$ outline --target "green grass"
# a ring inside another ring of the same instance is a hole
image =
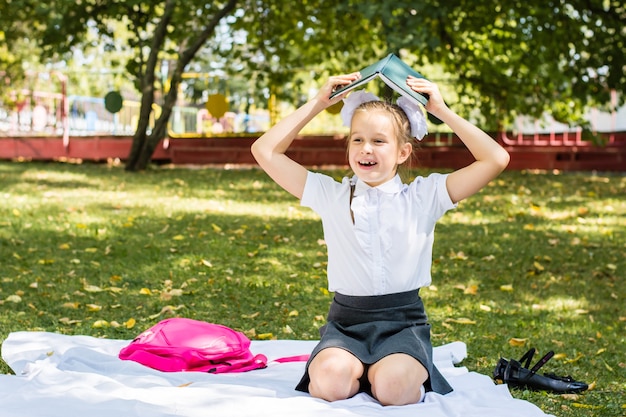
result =
[[[13,331],[38,330],[127,340],[161,319],[174,315],[220,323],[246,332],[251,338],[316,339],[332,296],[326,291],[325,250],[319,218],[283,191],[258,170],[183,169],[156,168],[140,174],[127,174],[121,167],[82,165],[0,162],[0,341]],[[543,353],[553,348],[560,356],[547,364],[545,369],[593,383],[593,389],[582,394],[565,396],[514,390],[514,396],[525,399],[558,416],[624,416],[626,402],[624,281],[626,266],[626,177],[618,174],[506,172],[478,195],[460,204],[459,208],[446,215],[437,227],[432,286],[421,291],[433,326],[435,346],[460,339],[467,343],[469,356],[462,364],[474,371],[490,374],[500,356],[518,358],[531,346]],[[2,361],[0,373],[11,372]]]

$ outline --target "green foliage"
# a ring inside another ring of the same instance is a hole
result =
[[[13,331],[39,330],[122,339],[129,339],[165,317],[180,316],[221,323],[245,332],[252,338],[316,339],[330,302],[325,275],[326,252],[319,219],[257,170],[175,169],[159,168],[132,175],[116,166],[0,163],[0,255],[3,267],[0,273],[0,341]],[[569,375],[593,384],[593,389],[580,395],[561,396],[514,390],[514,396],[530,401],[558,417],[617,417],[623,415],[624,367],[623,351],[626,319],[623,308],[626,237],[625,176],[582,173],[505,172],[489,186],[445,216],[436,229],[432,286],[421,290],[433,327],[434,345],[460,340],[467,343],[469,356],[462,365],[489,376],[499,357],[518,358],[532,345],[542,353],[553,348],[559,356],[546,364],[546,370]],[[332,170],[331,175],[340,178],[344,173]],[[0,364],[1,372],[10,372],[5,364]]]
[[[137,131],[137,150],[143,146],[152,104],[157,100],[164,110],[148,142],[155,144],[164,133],[183,73],[192,64],[222,73],[244,75],[251,81],[241,85],[260,108],[273,96],[299,105],[306,98],[309,89],[319,84],[330,74],[355,71],[391,52],[398,53],[434,80],[455,91],[458,101],[452,104],[460,114],[482,117],[477,122],[486,130],[505,128],[516,115],[541,116],[545,111],[561,122],[580,123],[587,106],[609,107],[611,91],[618,91],[619,105],[626,101],[625,34],[626,6],[619,0],[588,1],[540,0],[509,2],[505,5],[467,0],[442,1],[437,0],[380,2],[357,0],[299,2],[297,7],[288,7],[284,0],[250,0],[210,2],[198,0],[184,2],[132,0],[105,2],[96,0],[43,2],[30,0],[0,0],[3,41],[0,35],[0,61],[20,63],[28,56],[39,56],[39,52],[17,54],[25,39],[36,39],[45,56],[58,61],[71,61],[71,52],[100,43],[104,51],[117,51],[109,57],[111,67],[126,65],[126,70],[142,97],[143,109]],[[143,159],[148,160],[154,147],[147,145]]]
[[[444,71],[456,76],[453,83],[463,101],[466,110],[478,107],[484,118],[481,125],[488,129],[505,127],[507,120],[517,114],[539,116],[546,110],[559,120],[572,123],[580,121],[580,116],[587,105],[608,105],[610,91],[614,89],[622,93],[621,102],[625,100],[624,87],[626,80],[624,73],[624,22],[626,11],[623,2],[550,1],[510,2],[504,5],[466,0],[447,1],[395,2],[392,6],[384,2],[375,3],[357,0],[352,0],[337,13],[360,13],[367,20],[353,19],[364,26],[349,28],[350,32],[365,32],[371,34],[372,41],[385,46],[389,52],[405,50],[415,55],[418,66],[430,63],[441,65]],[[439,74],[425,74],[434,80]]]
[[[420,67],[433,63],[455,76],[454,83],[467,108],[479,107],[485,117],[486,128],[500,127],[514,114],[538,115],[549,109],[557,119],[572,122],[587,105],[608,105],[611,88],[624,93],[624,32],[625,6],[617,0],[595,1],[547,1],[515,2],[504,5],[463,0],[442,3],[437,0],[419,2],[397,1],[392,3],[351,0],[336,2],[305,1],[294,7],[286,7],[283,0],[239,1],[236,9],[229,14],[222,29],[206,42],[204,54],[222,54],[224,69],[233,73],[244,71],[255,80],[257,98],[267,99],[268,87],[281,98],[297,98],[299,94],[296,72],[303,71],[313,77],[356,69],[388,53],[404,51]],[[160,59],[175,60],[182,50],[201,32],[207,21],[224,6],[223,2],[193,1],[181,6],[171,2],[149,2],[138,0],[102,3],[94,0],[80,1],[33,2],[29,0],[14,0],[6,4],[7,13],[0,18],[10,29],[12,40],[29,35],[37,38],[48,56],[59,56],[89,42],[88,32],[96,29],[106,50],[120,48],[120,38],[135,52],[126,69],[137,79],[143,74],[154,39],[153,34],[169,4],[174,6],[165,44],[158,45]],[[435,74],[426,74],[435,80],[440,77]],[[20,22],[34,22],[19,27]]]

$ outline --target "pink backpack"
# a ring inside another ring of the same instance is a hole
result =
[[[244,334],[224,326],[185,318],[171,318],[163,320],[140,334],[127,346],[120,351],[119,358],[125,360],[132,360],[157,370],[169,372],[186,371],[196,371],[213,373],[240,372],[267,367],[267,359],[263,354],[253,355],[249,348],[251,342]]]

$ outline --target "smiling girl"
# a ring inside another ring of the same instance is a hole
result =
[[[252,145],[252,153],[263,170],[278,184],[320,215],[328,252],[328,287],[335,295],[330,307],[327,324],[320,329],[320,341],[311,354],[304,376],[296,388],[328,401],[346,399],[360,392],[367,392],[384,405],[404,405],[422,401],[426,392],[448,393],[453,390],[433,364],[429,325],[418,289],[430,284],[435,222],[447,211],[454,208],[458,202],[476,193],[505,169],[509,161],[509,154],[484,132],[452,111],[444,102],[437,86],[426,79],[409,77],[406,84],[415,91],[430,96],[425,109],[451,127],[475,158],[472,164],[449,174],[432,174],[404,184],[397,173],[398,166],[409,160],[413,151],[412,138],[422,139],[426,124],[422,110],[401,97],[396,105],[379,100],[371,93],[355,92],[330,99],[333,90],[360,78],[359,72],[329,78],[314,98],[275,125]],[[348,142],[348,162],[355,176],[338,182],[328,176],[310,171],[284,154],[300,130],[318,114],[343,98],[342,118],[350,127]]]

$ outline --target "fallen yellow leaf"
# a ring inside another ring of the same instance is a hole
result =
[[[179,309],[180,309],[186,306],[181,304],[177,306],[167,305],[163,307],[162,308],[159,313],[149,316],[150,320],[158,317],[164,314],[172,314]]]
[[[72,320],[67,317],[62,317],[64,318],[60,318],[58,321],[66,325],[78,324],[82,322],[81,320]]]
[[[110,281],[114,282],[118,282],[122,281],[122,277],[119,275],[113,275],[110,277]]]
[[[472,320],[468,318],[459,318],[457,319],[449,318],[444,321],[458,324],[476,324],[476,321]]]
[[[6,299],[6,301],[15,303],[19,303],[23,300],[22,299],[19,295],[15,295],[9,295]]]
[[[450,259],[457,260],[467,260],[468,258],[468,256],[464,254],[463,250],[455,253],[456,252],[451,251],[450,256],[449,254]]]
[[[564,345],[565,343],[561,341],[554,339],[552,339],[551,342],[552,343],[558,346],[559,347],[565,346]],[[556,355],[555,356],[556,358]]]
[[[476,295],[478,290],[478,286],[476,285],[470,285],[470,286],[464,289],[464,294]]]
[[[565,362],[567,364],[576,362],[585,356],[581,353],[579,353],[575,358],[564,361],[564,364]]]
[[[509,345],[515,347],[520,347],[525,346],[528,340],[527,338],[513,338],[509,339]]]

